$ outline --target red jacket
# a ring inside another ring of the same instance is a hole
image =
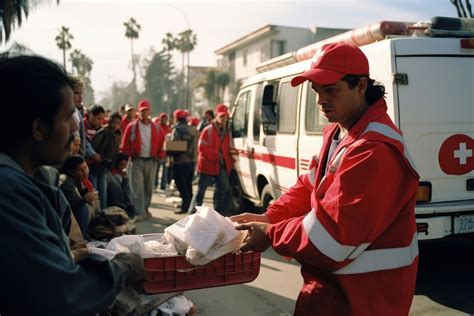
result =
[[[151,120],[156,123],[161,129],[164,136],[165,138],[166,136],[166,135],[171,133],[172,130],[170,126],[165,124],[161,124],[159,118],[155,118]],[[160,150],[158,157],[159,159],[163,159],[166,158],[167,154],[166,151],[162,150]]]
[[[124,133],[126,129],[127,126],[132,122],[133,122],[133,120],[129,120],[127,117],[127,115],[123,115],[122,117],[121,126],[122,133]]]
[[[323,176],[325,163],[321,163],[306,175],[300,176],[297,183],[268,208],[267,215],[273,224],[269,226],[268,234],[276,251],[282,255],[293,257],[301,263],[304,283],[296,304],[295,315],[408,315],[414,293],[418,261],[417,235],[414,212],[418,182],[418,177],[400,132],[387,115],[385,101],[381,99],[371,106],[340,143],[329,162],[328,172]],[[324,162],[328,154],[332,137],[339,127],[335,123],[325,128],[320,162]]]
[[[125,154],[132,157],[136,157],[140,156],[141,146],[141,137],[139,128],[138,119],[137,119],[128,125],[122,138],[120,146],[120,151]],[[153,157],[159,158],[159,154],[162,149],[162,147],[164,140],[164,135],[161,129],[154,123],[150,121],[151,127],[151,142],[150,156]]]
[[[220,151],[224,160],[227,173],[229,176],[232,166],[232,159],[229,151],[230,139],[230,134],[227,126],[226,129],[226,133],[223,140],[221,142],[221,137],[217,127],[213,124],[209,124],[200,134],[198,142],[198,172],[209,175],[219,175]]]

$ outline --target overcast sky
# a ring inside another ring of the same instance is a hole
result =
[[[7,47],[12,40],[25,45],[37,53],[56,60],[62,63],[62,53],[57,47],[54,40],[61,26],[68,26],[74,37],[71,49],[79,49],[93,60],[92,84],[96,92],[96,99],[100,99],[100,92],[106,90],[112,82],[118,80],[129,81],[132,77],[130,65],[130,42],[124,36],[124,28],[123,23],[131,17],[135,18],[141,26],[140,38],[135,42],[135,53],[145,54],[150,47],[161,50],[161,41],[167,31],[176,34],[190,27],[197,34],[198,44],[191,56],[191,66],[216,66],[215,50],[267,24],[272,24],[302,27],[329,27],[352,28],[359,27],[383,20],[408,21],[426,20],[433,16],[456,16],[456,10],[449,0],[415,0],[343,1],[337,0],[315,1],[273,1],[255,0],[250,2],[221,0],[217,1],[177,1],[169,2],[156,0],[140,1],[103,1],[81,0],[61,0],[58,6],[55,1],[47,1],[32,10],[28,18],[21,28],[13,32],[11,39],[3,48]],[[175,63],[177,67],[181,67],[181,59],[177,56]]]

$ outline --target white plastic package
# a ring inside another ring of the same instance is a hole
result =
[[[238,250],[245,236],[245,232],[237,231],[233,222],[219,214],[213,208],[202,206],[197,208],[197,212],[176,223],[165,229],[165,237],[169,242],[174,244],[179,253],[186,256],[186,260],[194,265],[203,265],[221,256]]]
[[[94,247],[89,247],[90,253],[95,253],[111,258],[116,254],[120,252],[132,252],[138,254],[144,258],[159,257],[169,257],[179,255],[173,244],[170,244],[163,236],[163,234],[151,234],[149,235],[125,235],[114,238],[108,243],[105,249],[102,249]]]

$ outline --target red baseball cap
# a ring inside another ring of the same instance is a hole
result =
[[[188,115],[186,110],[178,109],[173,112],[173,116],[178,119],[182,118],[186,118],[187,116]]]
[[[294,87],[308,80],[324,85],[331,84],[341,79],[348,74],[353,75],[362,75],[369,76],[369,64],[367,58],[363,52],[355,45],[343,42],[324,44],[315,54],[312,60],[311,69],[292,79],[291,84]]]
[[[220,116],[224,115],[229,116],[228,107],[224,104],[218,104],[215,109],[215,114],[216,116]]]
[[[196,127],[198,126],[200,121],[199,118],[195,117],[189,117],[188,120],[188,124],[189,124]]]
[[[166,117],[168,117],[166,113],[165,112],[161,112],[163,113],[160,113],[159,118],[162,119],[164,117],[168,118]]]
[[[138,111],[141,112],[143,110],[150,110],[150,104],[148,100],[140,100],[138,103]]]

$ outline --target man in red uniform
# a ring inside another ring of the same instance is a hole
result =
[[[220,213],[225,216],[230,215],[230,192],[229,177],[232,166],[232,159],[230,153],[230,133],[228,127],[228,119],[229,115],[226,104],[218,104],[215,110],[215,118],[209,125],[204,128],[200,135],[198,143],[198,163],[197,167],[199,175],[198,190],[195,201],[198,206],[202,205],[206,189],[214,178],[216,186],[216,190],[214,196],[214,208]]]
[[[126,128],[120,147],[120,151],[130,157],[129,168],[129,175],[131,180],[133,201],[139,221],[140,220],[151,216],[148,210],[154,189],[154,179],[156,175],[157,162],[164,142],[164,134],[161,128],[156,124],[152,122],[149,116],[151,107],[149,101],[145,100],[140,100],[138,106],[139,118],[129,124]]]
[[[309,173],[300,177],[295,185],[268,208],[264,215],[242,214],[231,219],[243,223],[237,229],[249,230],[249,234],[242,250],[264,251],[270,244],[281,255],[296,258],[301,264],[304,284],[297,301],[295,315],[408,315],[415,287],[418,258],[416,227],[414,212],[418,182],[418,176],[400,132],[388,116],[383,87],[369,78],[369,67],[367,58],[358,47],[345,43],[326,44],[316,53],[310,70],[294,78],[291,85],[295,86],[309,80],[317,96],[317,102],[330,123],[324,130],[323,145],[318,159],[314,159]]]

